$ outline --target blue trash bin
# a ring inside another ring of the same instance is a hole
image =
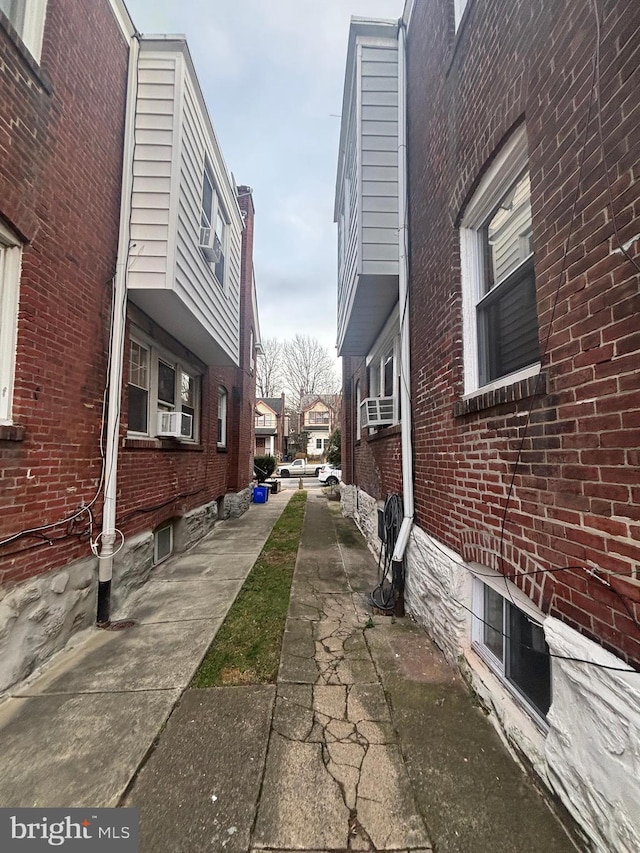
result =
[[[254,487],[253,492],[253,503],[266,503],[268,499],[268,493],[269,489],[265,486],[259,485]]]

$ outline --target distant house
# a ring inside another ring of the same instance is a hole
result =
[[[254,209],[250,187],[236,187],[225,164],[184,39],[140,37],[121,0],[96,0],[90,4],[70,4],[57,0],[34,0],[25,16],[22,3],[2,3],[0,15],[0,129],[5,140],[0,185],[0,693],[23,678],[81,627],[115,613],[129,590],[143,583],[157,563],[207,533],[219,517],[242,512],[249,504],[254,444],[255,352],[259,342],[252,255]]]
[[[308,395],[302,399],[300,418],[301,431],[308,434],[307,448],[306,452],[308,457],[315,457],[324,456],[328,448],[330,436],[339,422],[340,412],[340,395]]]
[[[467,679],[510,743],[570,811],[596,850],[640,850],[637,734],[640,730],[640,370],[640,240],[638,236],[640,116],[638,108],[640,5],[632,0],[588,4],[566,0],[559,16],[554,4],[516,0],[408,0],[402,21],[352,20],[349,36],[335,205],[338,228],[338,352],[343,358],[342,510],[354,517],[374,549],[382,550],[380,514],[400,504],[393,557],[404,565],[406,606]]]
[[[280,461],[287,453],[288,431],[288,416],[285,409],[285,395],[283,392],[280,398],[260,398],[256,399],[255,418],[255,455],[271,455]]]

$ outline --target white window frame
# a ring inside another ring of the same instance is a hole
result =
[[[202,194],[200,206],[200,221],[198,225],[198,233],[201,234],[202,227],[210,229],[211,238],[208,246],[213,249],[216,238],[220,243],[221,249],[222,271],[217,270],[218,262],[208,260],[205,254],[205,260],[212,273],[215,280],[224,291],[227,277],[228,236],[230,227],[230,220],[221,201],[214,174],[209,158],[205,157],[203,168],[202,187]],[[205,176],[211,186],[212,192],[212,202],[210,211],[206,210],[204,204],[204,186]],[[218,222],[221,222],[223,234],[218,236]],[[204,250],[202,244],[200,245],[204,255]]]
[[[0,424],[9,425],[13,423],[12,419],[16,356],[18,316],[22,250],[22,243],[0,222]]]
[[[173,522],[168,522],[160,525],[154,532],[154,566],[168,558],[173,554],[174,544],[174,539]],[[168,529],[169,531],[169,551],[161,557],[159,554],[159,534]]]
[[[229,397],[227,389],[223,386],[218,386],[217,418],[217,426],[219,426],[218,432],[217,447],[222,449],[227,447],[228,402]]]
[[[548,724],[546,719],[517,684],[508,678],[507,669],[508,641],[508,606],[512,606],[523,613],[527,619],[542,629],[545,616],[524,594],[520,589],[502,575],[484,566],[474,564],[471,568],[473,579],[473,597],[471,625],[472,647],[496,675],[515,700],[535,721],[543,731],[548,731]],[[504,642],[501,661],[484,642],[485,621],[484,600],[484,591],[485,585],[503,599],[502,638]],[[550,692],[551,690],[551,670],[550,672]]]
[[[181,436],[179,441],[189,443],[198,443],[201,406],[202,374],[195,367],[168,350],[160,346],[154,341],[136,331],[130,335],[130,340],[148,351],[147,423],[147,432],[128,430],[127,435],[133,438],[157,437],[158,411],[181,411],[181,382],[183,374],[187,375],[195,380],[192,431],[192,437]],[[175,391],[173,409],[164,402],[158,402],[158,370],[159,362],[164,362],[175,370]]]
[[[368,399],[393,396],[393,423],[386,426],[398,424],[400,420],[400,411],[399,398],[401,365],[400,367],[401,348],[399,318],[399,309],[396,308],[387,322],[383,330],[366,359],[366,363],[368,378]],[[393,354],[393,395],[384,394],[385,374],[385,364],[391,350]],[[375,388],[371,388],[372,377],[376,377]]]
[[[523,125],[509,139],[486,172],[466,209],[460,228],[460,249],[463,315],[464,367],[464,390],[467,397],[511,384],[538,373],[540,369],[539,361],[484,385],[480,385],[480,367],[477,307],[483,296],[482,290],[485,274],[484,264],[483,227],[501,200],[528,165],[528,151],[526,129]]]
[[[19,17],[15,17],[15,12],[5,13],[14,28],[22,41],[37,62],[40,61],[47,4],[47,0],[14,0],[12,6],[20,12]]]

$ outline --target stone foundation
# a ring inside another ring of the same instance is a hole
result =
[[[98,561],[95,557],[88,557],[69,564],[61,569],[39,575],[10,589],[0,589],[0,696],[22,681],[56,652],[62,649],[74,633],[94,625],[96,616]],[[153,570],[154,544],[153,531],[148,531],[125,539],[124,548],[114,556],[111,609],[113,618],[118,618],[119,611],[129,595],[148,580]],[[251,488],[228,494],[223,499],[206,504],[191,511],[174,522],[174,553],[186,551],[212,530],[217,520],[242,515],[250,506]]]
[[[562,658],[577,658],[588,663],[552,659],[552,705],[548,715],[548,730],[525,711],[504,682],[471,647],[471,628],[472,576],[461,557],[414,525],[405,556],[406,583],[405,602],[407,612],[428,632],[450,662],[459,668],[517,760],[533,770],[573,817],[593,850],[599,853],[634,853],[640,849],[640,783],[637,776],[640,765],[640,675],[620,660],[557,619],[547,617],[542,621],[550,652]],[[341,487],[342,513],[354,519],[373,551],[380,547],[377,535],[377,501],[353,486]]]

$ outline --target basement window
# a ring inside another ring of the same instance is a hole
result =
[[[170,522],[161,526],[154,531],[154,564],[161,562],[172,554],[173,550],[173,524]]]
[[[551,702],[551,674],[549,650],[545,640],[542,625],[518,606],[522,595],[519,590],[510,597],[510,591],[516,589],[513,584],[498,576],[489,583],[485,583],[478,578],[474,578],[473,620],[472,631],[473,647],[491,668],[506,684],[514,695],[537,717],[545,721]]]

